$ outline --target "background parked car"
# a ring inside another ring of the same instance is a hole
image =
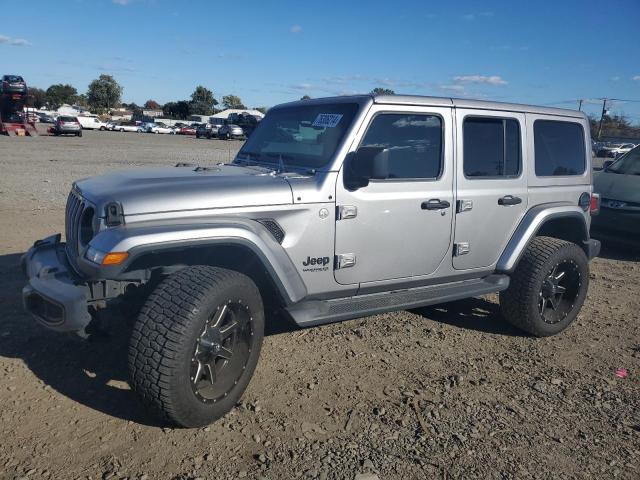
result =
[[[595,171],[593,177],[594,191],[600,195],[601,206],[599,215],[593,217],[591,227],[595,235],[626,243],[630,241],[640,245],[640,146],[633,149],[613,162],[606,162],[605,167],[602,171]]]
[[[54,123],[53,127],[51,127],[51,131],[55,136],[68,134],[73,135],[80,137],[82,136],[82,128],[80,123],[76,117],[66,116],[59,116]]]
[[[14,93],[27,94],[27,87],[26,83],[22,77],[17,75],[3,75],[2,79],[0,83],[0,93]]]
[[[224,126],[224,119],[220,118],[211,118],[209,121],[210,129],[209,127],[207,139],[208,138],[214,138],[218,136],[219,129],[223,124]]]
[[[181,135],[196,135],[196,128],[192,126],[186,126],[186,125],[178,129],[177,133]]]
[[[229,115],[228,122],[234,125],[236,125],[242,128],[245,137],[248,137],[254,131],[258,124],[261,120],[261,118],[250,114],[246,112],[243,112],[239,114],[233,113]]]
[[[44,123],[51,124],[55,123],[55,118],[47,114],[42,113],[38,113],[39,121],[40,123]]]
[[[231,124],[227,123],[219,128],[218,133],[219,138],[228,140],[231,139],[240,139],[246,137],[243,130],[239,125]]]
[[[202,123],[204,124],[199,124],[196,129],[196,138],[211,138],[210,129],[211,131],[211,126],[210,124],[206,124]]]
[[[94,130],[101,130],[103,131],[107,129],[106,124],[95,117],[78,116],[77,118],[83,129]]]
[[[612,149],[611,151],[613,158],[616,158],[632,150],[637,145],[630,143],[626,143],[628,144],[621,144]]]
[[[174,134],[176,133],[175,129],[166,125],[162,123],[158,123],[153,125],[150,130],[150,133],[159,134]]]
[[[144,129],[141,125],[128,123],[120,123],[115,129],[116,131],[123,132],[131,132],[144,133]]]
[[[115,121],[108,121],[106,124],[106,130],[113,131],[117,130],[116,129],[119,125],[119,123]]]

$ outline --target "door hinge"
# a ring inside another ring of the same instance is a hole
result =
[[[457,213],[461,213],[463,212],[472,210],[473,206],[473,201],[471,200],[458,200],[457,203],[457,210],[456,208]]]
[[[349,219],[357,217],[357,207],[350,205],[337,206],[338,210],[337,217],[338,220]]]
[[[335,269],[339,269],[348,268],[352,267],[356,265],[356,255],[352,253],[342,254],[336,255],[335,260]]]
[[[461,243],[456,243],[454,246],[454,256],[461,256],[470,253],[470,246],[469,242],[459,242]]]

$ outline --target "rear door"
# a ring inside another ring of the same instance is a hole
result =
[[[526,141],[525,115],[520,113],[464,109],[456,109],[457,141],[457,196],[453,266],[459,270],[487,267],[496,262],[518,224],[527,210],[528,198],[526,171],[527,157],[525,147]]]

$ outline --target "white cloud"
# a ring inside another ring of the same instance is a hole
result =
[[[620,77],[618,76],[614,76],[609,78],[611,79],[609,80],[616,82],[620,80]]]
[[[303,29],[302,28],[300,25],[294,25],[290,27],[290,32],[296,34],[302,32]]]
[[[31,44],[30,42],[24,39],[20,38],[14,38],[7,36],[4,35],[0,35],[0,44],[4,44],[14,46],[30,46]]]
[[[632,76],[632,80],[636,81],[640,81],[640,75],[637,75],[633,77]]]
[[[132,0],[112,0],[113,3],[117,5],[125,6],[132,2],[130,1]]]
[[[459,84],[449,84],[447,85],[441,85],[438,87],[442,90],[447,91],[458,92],[463,92],[465,91],[465,87],[463,85]]]
[[[297,83],[299,84],[295,84],[289,85],[289,88],[296,90],[300,90],[307,91],[315,88],[314,87],[313,85],[309,83]]]
[[[462,75],[453,77],[454,82],[465,84],[484,84],[496,86],[507,85],[508,82],[503,79],[499,76],[495,75],[488,76],[482,75]]]

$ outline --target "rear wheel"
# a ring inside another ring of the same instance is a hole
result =
[[[504,317],[515,326],[533,335],[541,337],[557,334],[569,326],[579,312],[585,300],[588,288],[589,278],[588,260],[583,250],[574,243],[550,237],[537,237],[529,245],[512,276],[509,288],[500,294],[500,305]]]
[[[82,137],[82,131],[79,131],[77,134],[78,137]]]
[[[231,410],[246,388],[257,364],[264,331],[264,317],[262,299],[252,279],[237,272],[208,266],[195,266],[186,268],[166,278],[149,297],[141,311],[135,324],[129,348],[129,367],[132,386],[145,403],[172,423],[185,427],[197,427],[211,423]]]

